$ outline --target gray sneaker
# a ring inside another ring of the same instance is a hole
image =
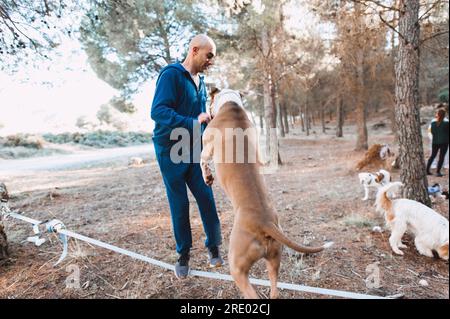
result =
[[[189,273],[189,261],[190,257],[188,252],[187,254],[181,254],[179,258],[175,265],[175,276],[179,279],[183,279],[187,277]]]
[[[224,262],[220,255],[219,248],[216,246],[208,248],[208,252],[210,267],[212,268],[221,267],[224,263]]]

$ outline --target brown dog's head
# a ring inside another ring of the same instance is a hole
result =
[[[243,95],[240,91],[228,89],[224,89],[220,90],[220,89],[213,87],[210,92],[211,103],[209,107],[209,110],[211,117],[214,117],[219,110],[221,106],[222,106],[228,102],[233,102],[242,107],[243,107],[243,103],[242,99]]]
[[[377,171],[375,180],[377,183],[381,183],[381,182],[384,178],[384,174],[380,172],[378,172]]]

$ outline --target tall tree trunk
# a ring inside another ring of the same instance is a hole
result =
[[[368,135],[366,121],[366,107],[367,101],[365,91],[365,78],[364,69],[365,65],[364,48],[362,47],[363,43],[357,43],[358,47],[356,51],[356,78],[355,80],[357,84],[356,88],[357,92],[355,92],[356,104],[357,138],[355,150],[368,150]],[[364,30],[364,24],[362,12],[361,8],[359,3],[355,3],[355,15],[358,20],[358,24],[359,34],[363,34]]]
[[[396,107],[395,112],[396,122],[399,134],[400,166],[400,178],[404,185],[403,196],[407,198],[421,202],[429,206],[431,205],[427,190],[428,186],[424,159],[423,144],[420,123],[420,115],[418,102],[419,98],[419,66],[420,62],[419,41],[420,34],[419,13],[419,0],[399,0],[399,6],[400,10],[399,15],[399,33],[403,36],[399,38],[399,45],[395,68],[396,74]]]
[[[280,133],[281,137],[285,137],[285,129],[283,120],[282,107],[280,103],[278,98],[276,98],[275,101],[277,113],[278,125],[280,129]]]
[[[320,113],[322,128],[322,132],[325,133],[326,133],[325,120],[325,113],[324,106],[325,105],[321,104],[321,109]]]
[[[4,230],[4,227],[1,220],[1,215],[0,218],[0,261],[8,258],[9,257],[8,250],[8,245],[7,236]],[[1,202],[0,205],[2,205]]]
[[[7,202],[9,199],[9,197],[6,186],[5,184],[0,182],[0,260],[8,258],[8,243],[7,238],[2,221],[2,213],[4,212],[8,212],[8,209]]]
[[[270,87],[270,83],[268,78],[267,77],[265,81],[264,79],[264,115],[265,119],[266,145],[266,158],[269,159],[270,157],[270,140],[272,131],[271,128],[271,124],[273,116],[273,109],[271,103]]]
[[[282,104],[281,106],[282,116],[284,123],[285,134],[289,134],[289,127],[288,114],[286,104]]]
[[[284,138],[286,133],[285,128],[283,116],[281,106],[278,102],[277,104],[278,114],[280,130],[280,136]]]
[[[279,153],[279,146],[277,126],[277,119],[279,118],[278,113],[279,107],[277,87],[276,83],[271,80],[271,91],[272,113],[271,131],[270,140],[270,159],[271,165],[277,165],[281,164],[281,159]],[[271,75],[271,79],[273,78]]]
[[[395,71],[396,59],[397,53],[396,44],[395,44],[398,37],[397,33],[392,30],[391,33],[391,59],[392,67],[391,71],[393,75],[394,79],[395,77]],[[391,96],[392,103],[393,107],[390,110],[391,129],[394,134],[395,138],[395,144],[399,144],[398,132],[395,117],[395,97]],[[396,11],[393,11],[394,18],[392,24],[395,27],[399,26],[398,25],[398,11],[394,10]],[[398,1],[396,0],[393,4],[394,8],[398,8]]]
[[[358,86],[357,91],[355,95],[356,103],[356,110],[357,138],[355,150],[368,150],[368,136],[366,120],[367,115],[366,106],[366,101],[364,91],[365,91],[364,74],[364,58],[362,49],[361,48],[357,55],[357,76]]]
[[[300,105],[300,116],[301,126],[302,132],[305,132],[305,106]]]
[[[261,115],[259,115],[259,119],[260,123],[261,134],[264,134],[264,117]]]
[[[337,114],[337,119],[336,136],[339,137],[343,137],[343,131],[344,115],[344,111],[343,98],[341,97],[340,96],[337,105],[336,116]]]
[[[276,94],[276,89],[273,85],[271,74],[270,54],[269,35],[268,28],[264,26],[261,31],[261,44],[263,57],[264,71],[265,73],[263,87],[264,85],[264,105],[266,125],[266,153],[271,165],[277,165],[280,159],[278,145],[278,140],[276,122],[276,110],[274,98],[275,98],[274,91]]]
[[[364,101],[359,96],[357,99],[357,111],[356,115],[357,127],[357,138],[355,150],[367,150],[368,148],[368,135],[366,121],[366,109]]]
[[[310,119],[309,112],[308,99],[308,95],[306,95],[306,97],[304,109],[304,118],[306,131],[306,135],[309,136],[310,134]]]
[[[266,27],[264,26],[261,31],[261,40],[264,69],[263,91],[264,105],[264,114],[266,126],[266,158],[270,160],[270,148],[271,144],[270,142],[272,130],[271,131],[273,116],[273,111],[271,97],[271,86],[269,74],[269,66],[267,65],[267,61],[269,57],[270,52],[268,32]]]

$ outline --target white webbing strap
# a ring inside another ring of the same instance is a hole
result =
[[[57,233],[64,245],[64,251],[57,263],[61,262],[67,254],[67,237],[72,237],[99,247],[110,250],[153,265],[161,267],[168,270],[174,271],[174,266],[134,252],[105,243],[65,229],[64,224],[57,220],[52,220],[46,224],[49,232]],[[337,290],[327,289],[287,283],[280,282],[276,284],[278,288],[309,293],[326,295],[345,298],[360,299],[387,299],[383,297]],[[230,281],[234,281],[232,276],[213,272],[207,272],[194,270],[190,270],[189,275],[219,280]],[[41,222],[12,212],[5,215],[36,225],[37,224],[41,224]],[[256,285],[265,286],[270,286],[270,281],[254,278],[250,278],[250,282]]]

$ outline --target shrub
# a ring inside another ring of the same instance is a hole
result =
[[[0,142],[4,147],[17,147],[21,146],[26,148],[41,149],[43,148],[44,140],[42,137],[35,135],[21,134],[17,134],[15,135],[11,135],[1,139]]]

